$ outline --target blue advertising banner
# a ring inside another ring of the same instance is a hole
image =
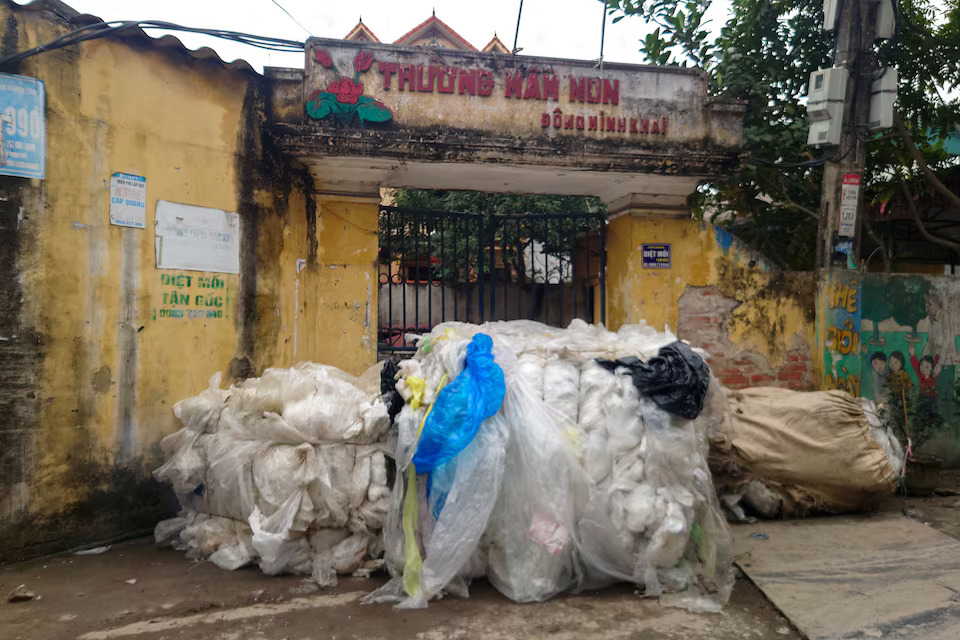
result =
[[[15,75],[0,74],[0,175],[6,175],[41,179],[45,177],[45,90],[44,83],[38,79]]]
[[[659,243],[657,244],[642,244],[642,268],[671,268],[671,243]]]

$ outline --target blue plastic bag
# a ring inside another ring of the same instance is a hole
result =
[[[452,459],[473,440],[482,422],[497,413],[502,404],[505,393],[504,371],[493,361],[493,341],[487,334],[477,333],[468,345],[464,369],[458,376],[439,393],[423,427],[413,462],[418,473],[428,473]]]

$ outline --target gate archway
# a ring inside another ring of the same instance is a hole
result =
[[[431,303],[386,304],[388,314],[413,310],[414,323],[386,320],[386,335],[380,336],[380,296],[412,284],[406,280],[381,284],[382,262],[378,240],[381,188],[415,188],[529,194],[595,196],[606,202],[609,218],[604,237],[617,251],[598,278],[618,286],[618,296],[604,296],[603,289],[557,284],[555,295],[545,281],[541,310],[521,293],[515,309],[534,308],[522,315],[560,324],[575,316],[614,325],[632,320],[631,281],[637,277],[633,254],[640,252],[644,231],[631,221],[643,216],[689,216],[686,199],[705,178],[729,174],[741,165],[743,103],[707,97],[707,78],[701,70],[579,61],[313,38],[307,42],[306,70],[267,70],[271,85],[267,117],[271,143],[305,170],[312,182],[317,246],[297,280],[297,320],[310,330],[297,334],[310,343],[305,358],[336,343],[341,366],[358,371],[375,360],[378,343],[391,344],[406,330],[434,323],[434,294],[439,293],[442,304],[451,293],[471,301],[476,321],[512,312],[510,302],[526,273],[521,268],[497,274],[496,235],[480,228],[475,265],[459,274],[463,282],[439,284],[429,263],[427,282],[414,285]],[[594,295],[591,310],[581,309],[581,295]],[[556,295],[556,317],[550,316],[546,301]],[[460,216],[461,224],[489,224],[481,219]],[[526,216],[521,224],[533,223],[537,218]],[[575,289],[578,308],[570,307]],[[447,306],[438,315],[447,319]],[[425,310],[427,323],[418,321]]]

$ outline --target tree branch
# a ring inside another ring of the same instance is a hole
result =
[[[868,216],[864,215],[862,217],[864,226],[869,236],[876,243],[884,265],[884,272],[889,274],[892,270],[892,262],[886,247],[879,236],[875,232],[869,221]],[[864,262],[864,266],[866,266],[866,262]]]
[[[951,249],[960,253],[960,243],[937,237],[932,234],[927,230],[922,221],[920,215],[913,198],[913,195],[905,182],[901,180],[899,184],[906,200],[908,208],[913,216],[916,226],[924,237],[931,242]]]
[[[943,195],[956,207],[960,207],[960,196],[954,193],[940,181],[928,165],[923,155],[916,146],[907,130],[903,119],[898,111],[894,111],[894,122],[898,132],[903,141],[908,152],[918,164],[921,171],[933,187]]]
[[[815,220],[819,222],[820,217],[819,213],[815,211],[797,203],[785,197],[781,203],[783,205],[805,213],[809,216]]]

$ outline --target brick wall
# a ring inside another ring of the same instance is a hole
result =
[[[745,349],[730,340],[728,322],[733,312],[741,303],[725,296],[716,286],[696,287],[688,286],[678,302],[678,337],[710,353],[709,364],[714,375],[727,387],[735,389],[756,386],[770,386],[801,390],[813,389],[812,350],[799,336],[793,336],[780,366],[772,367],[765,355]]]

